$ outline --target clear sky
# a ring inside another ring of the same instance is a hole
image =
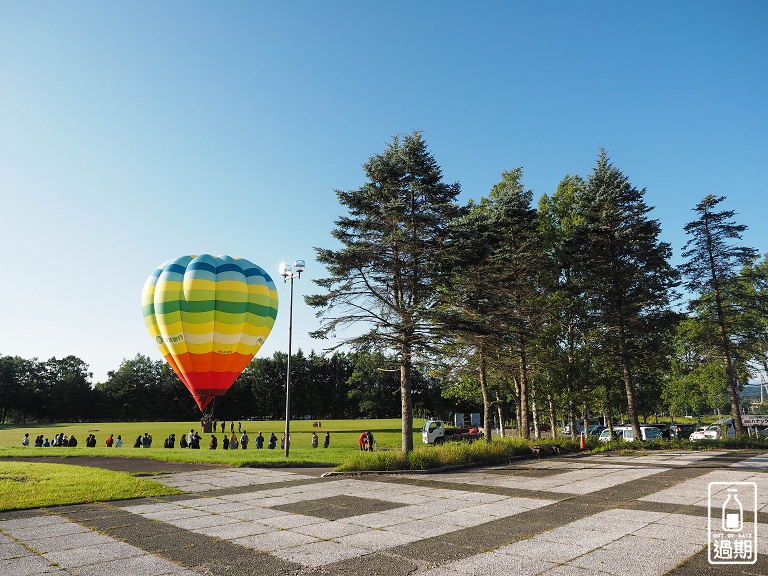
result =
[[[287,350],[288,288],[276,274],[280,261],[307,260],[306,274],[295,284],[294,349],[321,351],[324,345],[306,334],[318,324],[301,297],[317,291],[311,279],[325,276],[312,248],[334,246],[330,233],[341,210],[334,191],[363,185],[362,164],[399,134],[421,130],[447,181],[462,184],[462,201],[487,195],[504,170],[523,166],[525,184],[537,197],[552,193],[565,174],[589,176],[601,147],[645,195],[679,261],[684,225],[696,217],[691,210],[707,193],[729,197],[722,207],[737,210],[737,220],[749,226],[745,243],[767,253],[765,173],[768,163],[768,2],[749,1],[420,1],[356,2],[321,1],[0,2],[0,354],[42,359],[76,355],[89,364],[97,382],[137,353],[162,358],[144,326],[139,299],[144,281],[159,263],[186,254],[213,253],[244,257],[264,267],[279,283],[281,307],[276,326],[259,355]]]

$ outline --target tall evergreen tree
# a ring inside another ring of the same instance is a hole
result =
[[[577,244],[574,239],[578,225],[582,223],[576,209],[576,204],[586,184],[581,177],[568,175],[563,179],[553,197],[543,196],[539,202],[539,217],[543,245],[548,255],[549,265],[543,277],[543,291],[546,302],[544,308],[547,318],[542,336],[545,341],[547,376],[555,392],[562,396],[567,412],[567,417],[572,438],[576,432],[577,406],[585,402],[591,380],[585,378],[589,355],[589,316],[579,276]]]
[[[532,384],[529,371],[541,332],[541,317],[543,309],[541,282],[547,263],[536,210],[532,206],[532,192],[525,189],[522,183],[522,167],[502,173],[502,180],[493,187],[490,196],[490,208],[491,224],[497,236],[497,246],[488,259],[497,276],[482,280],[494,284],[498,295],[505,304],[494,315],[498,322],[498,329],[505,331],[510,339],[509,356],[514,359],[520,410],[518,430],[525,437],[529,437],[529,430]]]
[[[619,169],[611,164],[603,149],[580,200],[580,216],[584,219],[577,234],[581,258],[580,268],[587,300],[596,325],[606,342],[611,345],[612,363],[617,369],[623,382],[627,398],[627,407],[635,438],[641,438],[636,397],[637,377],[649,359],[644,353],[643,346],[648,340],[648,335],[668,328],[674,317],[669,308],[677,278],[676,270],[668,263],[671,253],[670,244],[659,241],[660,223],[647,217],[651,209],[643,200],[645,190],[638,190]]]
[[[372,156],[363,167],[368,180],[359,189],[348,191],[337,191],[338,200],[350,213],[337,219],[332,235],[343,246],[337,250],[316,248],[317,260],[328,269],[330,276],[315,281],[326,293],[305,297],[308,304],[319,309],[321,327],[312,336],[323,338],[332,334],[340,337],[339,346],[347,344],[359,349],[376,349],[396,353],[399,363],[402,424],[402,451],[413,450],[412,368],[415,357],[428,346],[432,327],[428,314],[435,297],[435,283],[446,247],[448,225],[460,212],[456,199],[460,190],[459,184],[443,184],[441,170],[418,131],[402,138],[396,137],[383,153]],[[341,332],[345,327],[362,325],[368,328],[354,335]]]
[[[685,278],[685,287],[698,295],[689,302],[696,321],[712,329],[699,332],[713,334],[713,344],[719,350],[725,370],[726,389],[731,407],[731,412],[737,434],[744,433],[741,416],[735,363],[739,352],[739,346],[750,338],[743,322],[749,317],[745,312],[749,308],[750,298],[749,291],[739,277],[740,270],[751,263],[757,256],[757,251],[753,248],[736,245],[747,227],[733,222],[734,211],[728,210],[717,211],[717,207],[726,197],[708,195],[694,208],[699,217],[685,226],[685,230],[691,237],[683,248],[683,257],[687,260],[680,268]]]

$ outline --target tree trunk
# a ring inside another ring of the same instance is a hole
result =
[[[629,353],[627,346],[624,320],[620,314],[617,324],[618,332],[617,337],[620,357],[627,400],[627,409],[633,433],[634,440],[642,440],[640,426],[635,399],[633,381],[630,363]]]
[[[520,392],[520,388],[517,377],[513,377],[512,380],[514,388],[515,412],[516,425],[520,438],[523,435],[520,433],[521,411]]]
[[[530,437],[529,430],[528,405],[528,391],[526,357],[524,344],[521,336],[518,348],[520,383],[519,387],[520,395],[520,414],[519,429],[521,433],[521,437],[528,439]]]
[[[740,412],[739,397],[735,374],[731,356],[731,343],[725,325],[724,313],[722,307],[722,303],[719,291],[716,286],[715,293],[715,298],[718,320],[719,333],[726,375],[726,388],[731,408],[731,413],[736,434],[742,436],[745,432]]]
[[[479,374],[483,403],[483,418],[484,434],[486,442],[491,442],[491,434],[490,409],[490,404],[487,386],[486,362],[484,353],[481,348],[480,353],[480,359]]]
[[[541,436],[538,414],[538,407],[536,401],[536,391],[535,386],[531,385],[531,409],[533,424],[534,434],[534,438],[538,440]]]
[[[413,425],[412,408],[411,385],[411,367],[412,363],[411,348],[407,342],[404,342],[402,347],[401,368],[401,403],[402,425],[402,437],[401,448],[403,452],[408,452],[413,450]]]
[[[551,393],[547,395],[551,434],[552,439],[557,437],[556,417],[555,412],[554,399]]]
[[[495,395],[496,400],[498,417],[499,421],[499,436],[504,439],[505,433],[503,413],[502,405],[501,400],[497,391]]]

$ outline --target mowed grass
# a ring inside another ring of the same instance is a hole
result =
[[[0,461],[0,511],[15,510],[92,502],[129,499],[178,493],[179,491],[150,480],[122,472],[114,472],[96,468],[48,463]]]
[[[223,435],[219,426],[217,434],[219,447],[215,450],[208,449],[211,434],[202,434],[201,450],[182,449],[178,447],[178,439],[192,429],[199,431],[200,422],[80,423],[55,424],[9,425],[0,426],[0,458],[55,456],[110,456],[151,458],[170,461],[256,467],[298,467],[313,466],[336,467],[359,451],[358,438],[362,432],[370,430],[374,435],[379,451],[400,450],[401,442],[400,419],[381,419],[377,420],[336,420],[320,421],[320,427],[313,427],[313,421],[299,420],[291,421],[291,440],[289,457],[280,449],[279,440],[284,430],[284,422],[240,421],[241,429],[246,430],[250,438],[248,449],[222,450]],[[21,440],[28,431],[31,445],[40,433],[50,439],[60,432],[77,437],[78,446],[73,448],[21,446]],[[132,447],[136,438],[146,432],[154,438],[150,449]],[[105,440],[110,434],[122,436],[124,446],[119,449],[105,447]],[[414,420],[414,446],[421,446],[420,428],[424,420]],[[172,433],[176,435],[176,447],[168,450],[163,447],[164,439]],[[277,448],[273,450],[266,449],[268,438],[272,431],[278,438]],[[265,448],[260,450],[255,449],[255,438],[260,430],[265,438]],[[85,448],[85,438],[92,433],[97,437],[97,448]],[[319,447],[313,450],[311,443],[313,430],[319,437]],[[330,447],[323,448],[323,439],[326,431],[330,431]],[[230,436],[230,420],[225,425],[226,434]],[[237,431],[239,422],[235,421],[235,432],[239,439]]]

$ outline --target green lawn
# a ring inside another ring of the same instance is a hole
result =
[[[29,462],[0,461],[0,511],[45,507],[50,506],[137,498],[178,493],[179,491],[150,480],[137,477],[127,473],[110,471],[96,468],[57,464]]]
[[[337,466],[359,450],[358,439],[361,432],[371,429],[379,449],[399,450],[401,445],[401,419],[383,419],[379,420],[335,420],[321,421],[321,427],[313,428],[313,421],[299,420],[291,422],[291,442],[290,455],[287,459],[278,445],[276,450],[255,449],[254,439],[260,430],[267,440],[271,431],[280,439],[284,429],[284,422],[240,422],[252,440],[247,450],[221,450],[222,433],[218,432],[219,450],[207,450],[211,434],[204,434],[200,450],[180,449],[177,440],[192,428],[199,430],[200,422],[83,423],[16,425],[0,425],[0,458],[9,457],[96,455],[102,456],[145,457],[174,461],[211,463],[235,466]],[[37,435],[42,434],[50,439],[59,432],[76,436],[79,443],[76,448],[48,448],[22,447],[21,440],[27,431],[32,444]],[[132,449],[135,439],[146,432],[153,436],[153,446],[148,449]],[[124,445],[121,449],[106,448],[104,443],[108,435],[122,436]],[[414,420],[414,446],[421,446],[420,428],[424,420]],[[176,434],[177,442],[175,449],[164,449],[163,440],[172,433]],[[97,437],[97,448],[85,448],[85,438],[92,433]],[[321,448],[326,430],[330,432],[331,439],[329,449]],[[311,448],[312,431],[318,433],[320,448]],[[226,428],[228,434],[230,425],[227,421]]]

